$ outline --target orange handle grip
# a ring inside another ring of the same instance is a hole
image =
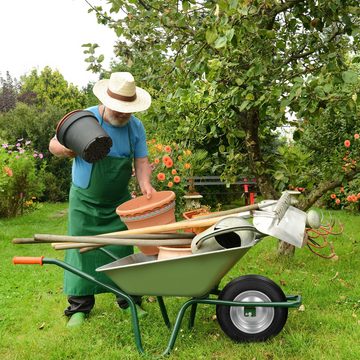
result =
[[[36,264],[43,265],[43,260],[44,256],[40,256],[42,257],[14,257],[12,261],[14,265],[21,264]]]

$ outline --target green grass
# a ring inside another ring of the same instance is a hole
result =
[[[214,318],[215,308],[209,305],[199,307],[194,330],[188,331],[186,316],[170,359],[308,359],[360,359],[360,217],[346,212],[332,212],[333,216],[345,223],[344,234],[333,238],[336,251],[339,257],[338,261],[325,260],[315,256],[305,248],[296,251],[295,257],[291,259],[276,256],[276,240],[267,237],[252,249],[223,279],[223,286],[231,279],[244,274],[262,274],[279,283],[286,294],[302,294],[304,310],[290,309],[288,320],[282,332],[275,338],[265,343],[237,344],[225,336]],[[11,262],[12,256],[44,256],[62,259],[64,253],[52,249],[49,244],[33,245],[15,245],[10,242],[15,237],[30,237],[36,233],[66,234],[66,204],[45,204],[33,213],[16,218],[0,221],[1,234],[0,241],[0,359],[140,359],[134,341],[129,313],[122,312],[116,305],[112,294],[98,295],[96,305],[85,325],[81,329],[67,330],[63,309],[68,305],[62,291],[62,269],[53,265],[37,266],[14,266]],[[152,354],[161,354],[166,347],[169,337],[169,332],[163,323],[157,304],[146,301],[144,305],[150,316],[140,320],[143,344],[146,351]],[[175,319],[176,314],[184,299],[178,298],[165,298],[171,320]]]

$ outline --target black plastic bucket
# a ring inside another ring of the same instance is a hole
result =
[[[58,124],[56,130],[57,140],[64,146],[72,150],[87,162],[93,163],[105,157],[109,152],[112,145],[112,141],[108,134],[103,129],[92,112],[84,110],[75,110],[65,115]]]

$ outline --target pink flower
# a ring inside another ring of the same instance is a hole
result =
[[[38,153],[40,154],[38,155],[40,159],[43,159],[43,154],[42,153]]]
[[[350,148],[350,144],[351,144],[349,140],[345,140],[344,142],[344,146],[348,148],[349,146]]]
[[[21,145],[21,143],[17,143],[16,146],[16,147],[20,147]]]
[[[4,149],[8,148],[9,145],[7,143],[3,143],[5,144],[2,144],[2,146]]]
[[[33,156],[34,158],[38,157],[38,154],[34,153]]]
[[[360,137],[360,136],[357,132],[355,135],[354,133],[354,139],[359,139]]]

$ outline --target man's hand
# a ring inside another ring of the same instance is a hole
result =
[[[62,145],[60,143],[56,138],[54,138],[50,140],[49,147],[49,151],[54,155],[58,157],[68,158],[72,158],[76,157],[76,153],[70,149],[69,149]]]
[[[147,199],[149,199],[153,196],[151,195],[157,191],[152,187],[153,186],[149,183],[141,185],[140,186],[141,190],[143,195],[147,197]]]

